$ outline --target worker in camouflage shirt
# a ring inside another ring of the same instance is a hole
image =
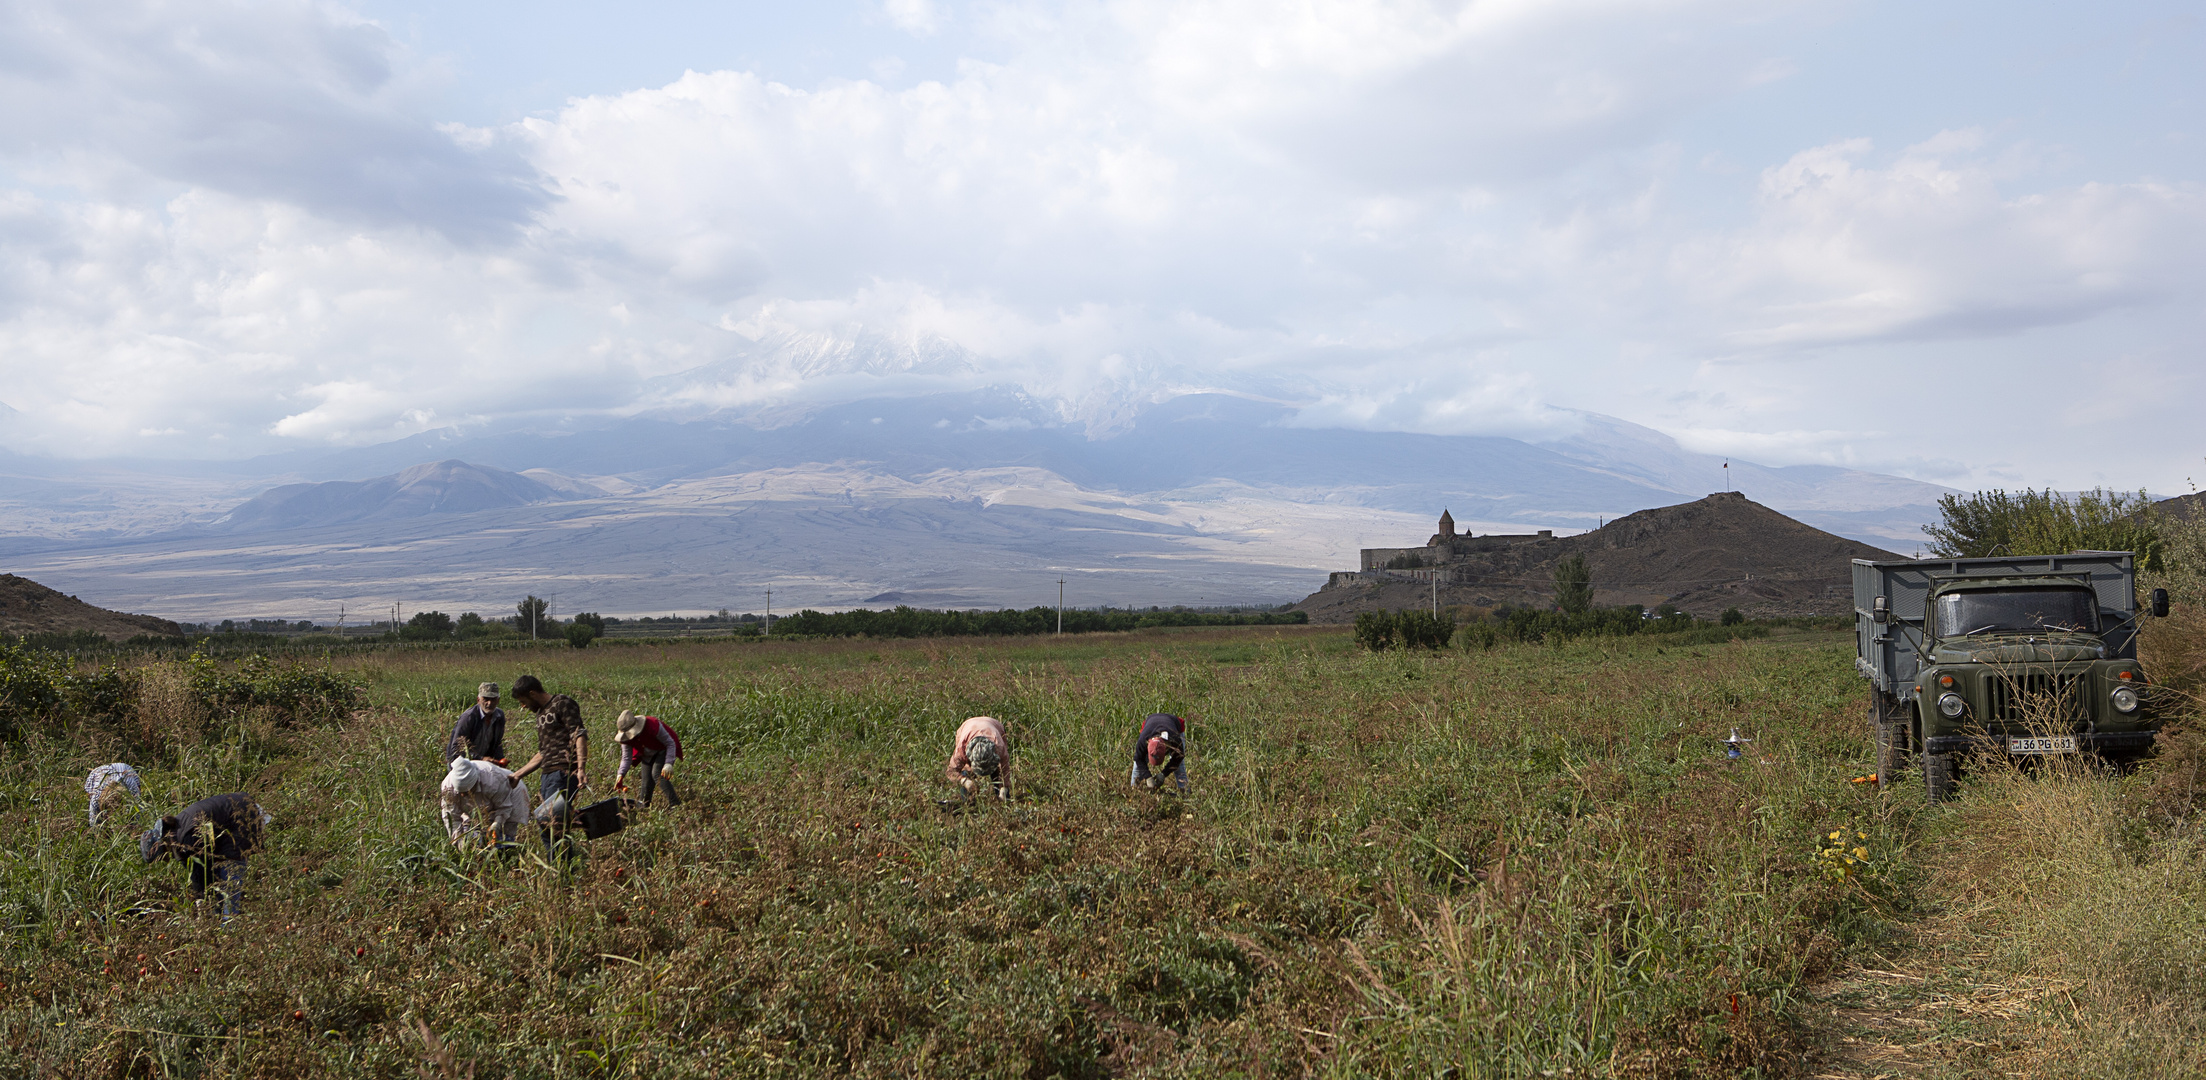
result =
[[[512,775],[516,783],[541,770],[539,817],[556,797],[571,808],[577,789],[585,783],[584,763],[587,759],[587,734],[578,704],[566,695],[549,695],[534,675],[522,675],[512,683],[512,698],[536,715],[538,751]],[[550,816],[563,819],[564,813],[555,809]]]

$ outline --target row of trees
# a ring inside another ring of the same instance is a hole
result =
[[[440,611],[419,611],[398,630],[399,640],[420,642],[527,638],[565,640],[576,648],[586,647],[604,634],[606,620],[596,613],[582,612],[563,624],[548,615],[548,602],[531,594],[517,605],[515,616],[488,621],[476,612],[464,612],[456,618]]]
[[[858,609],[830,614],[807,609],[774,621],[773,632],[777,635],[856,636],[899,638],[962,636],[1012,636],[1053,634],[1059,626],[1060,610],[1045,606],[1023,609],[951,611],[917,609],[901,605],[889,610]],[[1061,616],[1064,633],[1124,631],[1156,627],[1306,624],[1307,613],[1294,611],[1230,612],[1153,608],[1145,611],[1126,609],[1064,609]]]

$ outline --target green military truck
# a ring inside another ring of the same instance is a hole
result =
[[[1879,782],[1887,786],[1917,757],[1928,796],[1935,801],[1951,796],[1961,757],[1970,750],[2023,755],[2095,753],[2112,758],[2138,757],[2150,749],[2159,728],[2135,648],[2138,615],[2132,553],[2084,551],[2067,555],[1853,562],[1859,671],[1871,682],[1871,717]],[[2154,590],[2147,609],[2155,617],[2167,614],[2166,591]]]

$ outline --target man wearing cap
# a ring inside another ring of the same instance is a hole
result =
[[[503,741],[507,719],[499,705],[500,697],[498,684],[494,682],[479,683],[477,702],[460,715],[446,746],[444,755],[448,763],[457,758],[488,760],[503,766],[507,759]]]
[[[971,795],[983,780],[991,782],[998,798],[1009,801],[1011,789],[1011,750],[1002,721],[986,716],[975,716],[965,721],[957,731],[953,751],[946,768],[946,778],[960,785],[966,794]]]
[[[642,804],[650,806],[655,786],[664,786],[670,806],[678,806],[681,801],[671,780],[665,773],[683,755],[678,736],[671,727],[655,716],[638,716],[629,710],[623,710],[616,722],[616,740],[619,760],[615,791],[625,791],[625,777],[634,766],[642,770]]]
[[[537,753],[511,776],[515,784],[541,769],[540,800],[548,808],[557,796],[562,803],[571,806],[576,792],[586,781],[584,765],[587,759],[587,735],[579,707],[569,696],[548,694],[535,676],[523,674],[512,683],[515,700],[535,714],[538,740]]]
[[[141,838],[141,859],[148,864],[172,857],[186,862],[190,870],[188,895],[196,901],[210,884],[214,886],[223,916],[237,915],[242,902],[248,856],[261,850],[263,833],[271,818],[246,793],[230,793],[204,798],[185,807],[178,814],[162,817]]]
[[[1185,727],[1184,719],[1171,714],[1157,713],[1147,716],[1133,747],[1133,766],[1129,782],[1134,786],[1147,789],[1160,788],[1164,774],[1173,774],[1180,792],[1187,790]]]

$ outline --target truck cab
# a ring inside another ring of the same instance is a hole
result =
[[[1927,793],[1935,800],[1950,796],[1961,756],[1971,751],[2029,755],[2088,753],[2127,758],[2148,752],[2158,731],[2144,672],[2135,655],[2134,570],[2129,552],[2076,552],[2063,556],[1855,563],[1859,667],[1872,684],[1871,717],[1880,782],[1887,783],[1914,758],[1920,761]],[[2165,593],[2155,592],[2150,612],[2165,614]]]

